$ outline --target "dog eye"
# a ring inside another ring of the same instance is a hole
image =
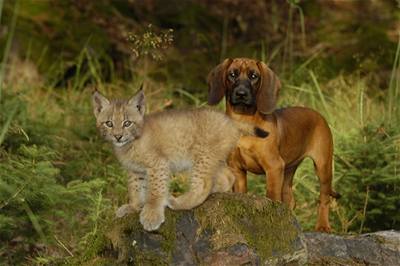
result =
[[[258,78],[257,74],[253,73],[251,73],[249,77],[251,80],[254,80]]]
[[[132,122],[130,121],[125,121],[123,124],[124,127],[128,127],[132,125]]]
[[[236,73],[234,72],[230,72],[229,75],[230,77],[235,78],[236,77]]]
[[[113,125],[112,121],[106,121],[105,124],[107,127],[112,128],[113,126]]]

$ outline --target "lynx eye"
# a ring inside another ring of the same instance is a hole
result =
[[[124,127],[128,127],[132,125],[132,122],[130,121],[125,121],[123,124]]]
[[[106,121],[105,124],[107,127],[112,128],[113,126],[113,125],[112,121]]]

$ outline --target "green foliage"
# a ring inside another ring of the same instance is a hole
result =
[[[161,1],[115,1],[101,0],[92,2],[21,1],[4,1],[1,18],[0,37],[1,66],[0,77],[0,264],[52,264],[55,258],[65,258],[79,253],[102,230],[100,226],[119,204],[126,203],[126,176],[109,148],[97,135],[90,104],[90,83],[114,96],[131,95],[144,81],[149,112],[163,109],[205,105],[207,91],[205,81],[208,71],[225,57],[257,57],[271,64],[283,83],[280,101],[282,105],[301,105],[314,108],[326,117],[334,135],[335,147],[335,168],[334,187],[344,197],[332,203],[331,221],[335,232],[360,232],[390,228],[399,229],[399,210],[400,114],[400,42],[388,37],[400,11],[387,1],[364,2],[357,5],[358,13],[349,6],[324,7],[323,1],[273,1],[266,7],[264,1],[255,1],[249,6],[246,1],[173,1],[167,5]],[[315,223],[319,188],[311,160],[305,160],[294,177],[294,187],[297,204],[296,215],[304,230],[312,230]],[[45,82],[39,84],[28,83],[18,86],[7,79],[13,56],[35,65]],[[265,177],[249,175],[249,193],[265,194]],[[187,190],[187,186],[178,175],[171,185],[171,190],[178,194]],[[132,61],[132,54],[138,56],[140,60]]]
[[[89,221],[96,207],[94,200],[98,192],[105,187],[105,181],[95,178],[84,182],[78,178],[68,183],[63,182],[60,169],[56,162],[62,159],[61,153],[50,146],[32,143],[35,138],[29,138],[27,133],[22,133],[22,118],[26,118],[26,105],[16,96],[7,96],[2,99],[1,112],[7,114],[7,108],[19,104],[11,123],[6,127],[7,131],[3,144],[0,148],[0,238],[1,244],[0,254],[10,261],[17,262],[23,260],[25,253],[34,250],[40,250],[43,245],[55,244],[56,234],[63,235],[60,229],[71,230],[78,224],[87,228],[81,218],[91,228],[94,221]],[[33,127],[28,132],[35,135]],[[24,121],[32,125],[34,121]],[[24,135],[21,139],[19,135]],[[39,122],[38,127],[42,126]]]
[[[36,262],[53,261],[47,254],[52,253],[57,256],[69,256],[86,245],[91,235],[96,233],[97,227],[105,212],[111,211],[110,193],[116,193],[122,196],[112,197],[117,201],[125,200],[126,188],[124,181],[125,175],[120,168],[111,157],[111,152],[93,143],[93,137],[97,135],[87,103],[69,108],[71,97],[66,95],[61,100],[56,97],[33,97],[28,91],[13,95],[8,88],[1,101],[0,108],[0,131],[3,137],[0,151],[0,264],[19,263],[25,260],[25,254],[41,253]],[[66,121],[79,115],[86,114],[80,119],[75,119],[70,127]],[[61,119],[58,113],[53,113],[61,107],[64,108],[64,115]],[[46,108],[41,109],[40,104],[44,104]],[[77,91],[76,96],[81,94]]]
[[[337,169],[336,174],[343,177],[337,187],[342,194],[341,205],[346,206],[346,216],[355,218],[349,229],[352,231],[372,231],[388,229],[400,229],[400,215],[398,211],[400,207],[400,177],[399,173],[400,167],[400,128],[388,128],[372,126],[367,126],[364,128],[351,133],[343,140],[338,145],[341,152],[337,157],[336,163]]]
[[[91,194],[104,185],[103,181],[96,179],[86,182],[73,182],[63,185],[59,180],[60,170],[52,164],[59,157],[55,151],[44,146],[31,145],[27,146],[23,144],[15,153],[11,154],[2,149],[0,160],[0,199],[1,219],[0,227],[1,239],[7,248],[16,239],[22,239],[26,244],[37,246],[54,242],[51,232],[55,230],[57,223],[63,221],[70,225],[78,220],[77,214],[86,215],[92,211]],[[16,260],[25,250],[11,249],[7,256]]]

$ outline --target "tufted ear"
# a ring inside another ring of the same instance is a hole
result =
[[[143,84],[142,84],[137,94],[131,98],[128,102],[128,104],[135,107],[143,117],[144,114],[145,112],[145,97],[143,89]]]
[[[224,96],[226,90],[225,83],[226,74],[225,74],[228,67],[229,67],[233,60],[229,58],[226,58],[222,63],[218,65],[209,73],[207,78],[208,88],[208,104],[210,105],[214,105],[219,103]]]
[[[98,114],[107,106],[111,103],[110,102],[107,98],[102,95],[96,90],[95,90],[92,95],[92,102],[94,114],[97,119]]]
[[[264,114],[268,114],[273,112],[275,108],[281,85],[280,81],[274,72],[263,62],[259,61],[257,64],[261,74],[261,81],[260,86],[258,90],[257,97],[257,108],[260,113]]]

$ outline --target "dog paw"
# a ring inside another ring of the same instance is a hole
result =
[[[320,224],[322,225],[317,224],[315,228],[316,230],[317,231],[322,232],[329,233],[331,232],[331,228],[329,224],[328,225],[324,225]]]
[[[140,214],[140,221],[146,231],[152,231],[157,230],[164,221],[165,219],[164,212],[164,208],[156,207],[149,205],[145,205]]]

